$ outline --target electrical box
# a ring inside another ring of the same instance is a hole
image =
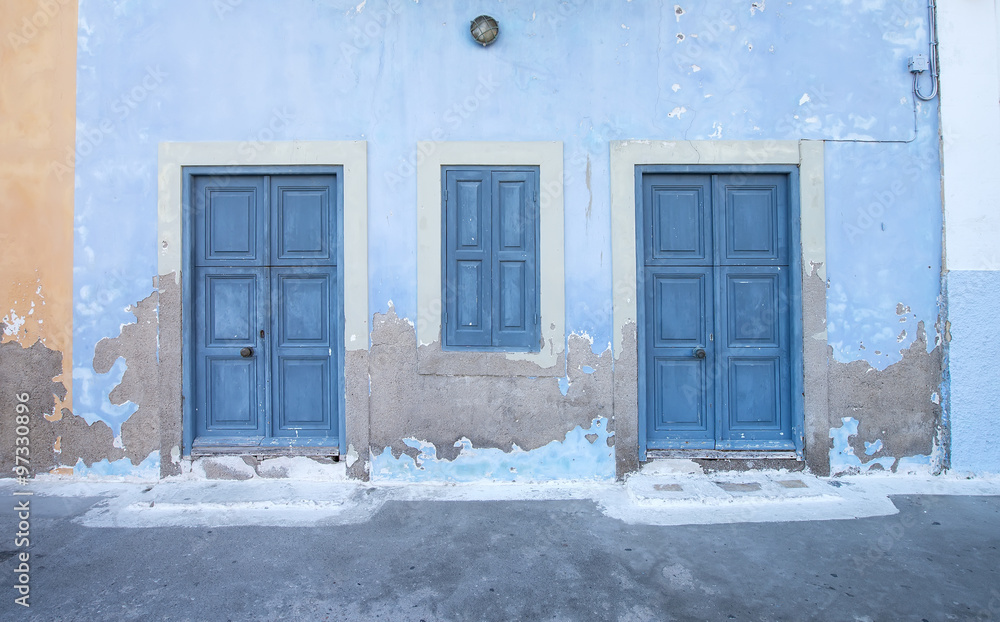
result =
[[[908,68],[911,73],[921,73],[929,69],[929,65],[928,58],[923,55],[917,55],[909,58]]]

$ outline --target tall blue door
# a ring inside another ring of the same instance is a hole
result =
[[[338,192],[336,175],[245,175],[221,177],[206,175],[193,177],[191,184],[194,234],[193,289],[194,388],[195,446],[245,446],[296,445],[338,447],[341,319],[337,263]]]
[[[640,290],[643,296],[643,318],[639,330],[644,379],[644,411],[647,449],[728,449],[793,450],[791,403],[789,261],[789,184],[787,175],[644,174],[642,178],[639,237]]]

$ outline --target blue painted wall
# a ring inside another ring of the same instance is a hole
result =
[[[416,306],[416,210],[415,149],[417,140],[562,140],[565,145],[567,330],[592,335],[597,353],[611,343],[609,140],[621,139],[829,139],[826,149],[830,344],[838,361],[865,360],[880,369],[899,360],[922,320],[931,334],[938,314],[941,224],[935,103],[914,109],[906,57],[926,50],[926,13],[923,4],[869,1],[863,3],[712,1],[680,4],[622,0],[585,2],[367,0],[359,3],[334,0],[81,0],[78,59],[74,351],[74,395],[78,415],[108,422],[116,432],[135,407],[110,405],[107,394],[117,384],[122,363],[107,376],[89,372],[97,340],[118,335],[120,325],[135,320],[125,308],[150,294],[156,270],[157,144],[162,141],[245,141],[248,155],[258,140],[369,140],[370,311],[385,312],[391,299],[399,316],[413,318]],[[479,13],[493,14],[501,23],[501,39],[488,49],[477,46],[468,35],[468,22]],[[897,304],[909,308],[900,322]]]
[[[952,469],[964,472],[1000,472],[1000,444],[995,442],[997,426],[1000,422],[1000,370],[992,362],[1000,360],[1000,341],[996,337],[996,314],[1000,306],[1000,270],[960,270],[948,272],[949,319],[951,324],[951,340],[949,350],[951,385],[951,413]]]

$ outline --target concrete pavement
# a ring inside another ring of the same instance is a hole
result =
[[[194,480],[140,484],[37,480],[22,488],[8,480],[0,484],[7,535],[0,540],[0,555],[8,587],[0,600],[0,619],[79,620],[808,620],[1000,620],[1000,480],[882,476],[823,479],[800,473],[691,473],[678,463],[644,470],[625,485],[609,483],[389,486],[342,481],[256,480],[242,482]],[[14,604],[17,557],[13,492],[31,490],[30,610]]]

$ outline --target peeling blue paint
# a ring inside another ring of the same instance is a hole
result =
[[[397,458],[393,457],[390,448],[385,448],[382,453],[372,456],[372,480],[419,482],[435,481],[462,482],[485,481],[520,482],[573,479],[610,481],[615,477],[614,448],[608,446],[607,440],[614,434],[607,431],[607,418],[595,418],[588,429],[578,426],[567,433],[564,441],[554,441],[537,449],[526,452],[515,445],[509,453],[495,448],[475,448],[469,440],[464,438],[454,445],[462,448],[457,457],[451,461],[438,458],[433,444],[410,438],[403,441],[410,447],[420,451],[416,459],[404,453]],[[585,437],[590,433],[597,438],[592,441]]]
[[[106,459],[93,463],[90,467],[86,466],[82,459],[79,459],[73,468],[74,476],[78,477],[115,478],[132,478],[146,480],[157,480],[160,476],[160,457],[159,450],[155,450],[136,466],[126,457],[115,461],[110,461]]]
[[[582,365],[580,368],[583,372],[587,374],[591,374],[595,373],[596,370],[592,367],[587,365]]]
[[[92,367],[74,368],[73,372],[74,388],[74,414],[84,418],[89,425],[99,420],[107,423],[116,437],[121,436],[121,426],[138,408],[132,401],[121,405],[111,404],[109,395],[121,382],[127,367],[124,358],[118,358],[107,374],[96,374]]]
[[[558,378],[558,383],[559,389],[562,395],[565,396],[567,395],[569,389],[570,383],[568,376]]]
[[[878,439],[874,442],[864,442],[865,446],[865,454],[869,456],[873,455],[882,449],[883,445],[881,439]]]
[[[884,470],[890,470],[895,461],[894,457],[886,457],[874,459],[866,463],[862,463],[860,459],[855,455],[853,447],[849,444],[849,437],[857,435],[859,422],[852,417],[844,417],[840,428],[832,428],[829,435],[833,440],[833,446],[830,451],[830,463],[831,475],[835,475],[855,471],[866,471],[876,464],[880,465]]]

